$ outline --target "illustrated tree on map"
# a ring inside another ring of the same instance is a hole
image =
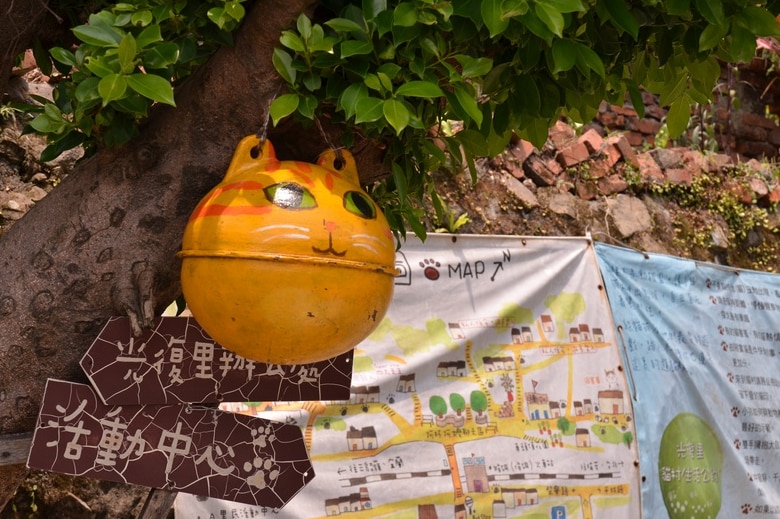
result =
[[[568,328],[566,325],[574,322],[578,315],[582,314],[586,309],[586,305],[584,297],[579,293],[571,293],[561,292],[560,294],[552,295],[545,298],[544,304],[551,312],[556,322],[557,336],[558,339],[565,339]]]
[[[439,418],[443,418],[448,409],[447,404],[443,397],[438,395],[434,395],[430,397],[429,406],[432,412]]]

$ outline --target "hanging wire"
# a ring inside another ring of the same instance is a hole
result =
[[[270,109],[272,104],[278,95],[281,88],[281,83],[267,102],[265,118],[260,129],[256,134],[256,136],[259,141],[258,145],[251,149],[252,158],[260,158],[262,152],[262,148],[267,139],[267,134],[270,117]]]
[[[335,152],[336,156],[333,165],[336,170],[339,171],[343,168],[346,163],[342,153],[342,147],[336,147],[332,142],[325,131],[318,117],[315,115],[313,118],[325,142],[330,149]]]

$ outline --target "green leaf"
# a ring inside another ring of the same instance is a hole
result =
[[[373,50],[373,46],[370,41],[348,40],[341,43],[341,58],[346,58],[355,55],[371,54]]]
[[[555,8],[547,4],[541,3],[537,3],[534,10],[537,16],[548,29],[554,34],[560,38],[564,27],[564,19],[562,13]]]
[[[32,48],[33,56],[37,65],[42,73],[47,76],[51,76],[52,70],[52,62],[49,54],[39,39],[35,38],[33,41]]]
[[[509,18],[504,18],[501,6],[502,2],[501,0],[482,0],[480,10],[484,22],[489,31],[491,37],[493,37],[504,32],[509,26]]]
[[[290,93],[282,95],[274,99],[269,109],[269,113],[275,127],[284,118],[295,112],[299,106],[300,98],[297,94]]]
[[[126,77],[120,74],[113,73],[102,78],[98,84],[98,91],[103,100],[101,105],[105,107],[110,101],[121,98],[125,94],[128,84]]]
[[[79,83],[75,90],[75,97],[81,104],[101,98],[97,89],[100,79],[96,77],[90,77]]]
[[[410,116],[409,112],[405,106],[400,101],[393,99],[389,99],[383,102],[383,113],[388,122],[396,131],[396,135],[399,135],[402,130],[408,125]]]
[[[72,31],[78,39],[86,43],[100,47],[117,47],[123,37],[118,32],[107,28],[89,25],[81,25],[72,28]]]
[[[529,7],[527,0],[503,0],[501,6],[503,14],[501,15],[505,18],[509,18],[522,15],[528,11]]]
[[[588,73],[585,70],[592,70],[598,74],[601,78],[605,78],[605,68],[600,56],[592,49],[585,45],[577,43],[576,45],[577,57],[577,65],[587,77]]]
[[[225,12],[232,18],[237,21],[241,21],[245,15],[245,8],[237,1],[236,0],[232,1],[226,2],[225,7]]]
[[[706,51],[717,47],[728,33],[729,31],[729,26],[728,22],[722,25],[711,25],[711,24],[704,28],[699,38],[699,51]]]
[[[731,60],[739,62],[749,62],[754,57],[756,50],[756,39],[754,33],[750,30],[735,24],[731,30],[731,44],[730,48]]]
[[[373,19],[383,11],[387,10],[387,4],[386,0],[363,0],[362,5],[362,10],[366,19],[369,20]]]
[[[481,58],[474,58],[464,55],[458,55],[454,57],[462,65],[461,76],[464,79],[484,76],[490,72],[493,66],[493,60],[490,58],[479,57]]]
[[[162,37],[161,33],[160,26],[156,24],[152,24],[145,28],[136,38],[136,43],[138,47],[142,49],[153,43],[156,43],[162,41]]]
[[[287,31],[283,31],[280,37],[280,43],[284,46],[296,52],[303,53],[305,50],[305,46],[302,39],[294,32],[289,30]]]
[[[645,107],[643,98],[641,92],[638,87],[635,81],[631,79],[624,79],[625,84],[632,104],[637,113],[638,118],[641,119],[645,116]]]
[[[454,92],[456,98],[467,115],[479,126],[481,126],[483,117],[482,113],[475,98],[467,88],[459,84],[455,85]]]
[[[574,67],[577,59],[577,46],[572,40],[564,39],[555,39],[553,43],[551,51],[554,65],[552,72],[554,74],[567,71]]]
[[[131,72],[135,69],[135,61],[137,48],[135,38],[130,34],[126,34],[122,39],[117,49],[117,54],[122,74],[127,74]]]
[[[131,24],[144,27],[149,25],[153,21],[153,17],[151,11],[147,10],[144,10],[133,13],[131,20]]]
[[[302,98],[298,108],[298,113],[305,117],[309,119],[313,119],[315,110],[316,110],[318,103],[317,99],[311,95],[307,95]]]
[[[179,48],[174,42],[165,42],[154,45],[143,52],[142,57],[144,67],[148,69],[163,69],[177,62],[179,57]]]
[[[426,81],[410,81],[400,86],[396,91],[396,95],[425,98],[434,98],[443,97],[444,93],[438,85],[432,82]]]
[[[674,15],[684,15],[689,14],[690,10],[690,0],[667,0],[666,4],[669,14]]]
[[[175,107],[173,88],[169,81],[159,76],[152,74],[132,74],[127,77],[127,83],[130,88],[143,96],[158,102],[170,105]]]
[[[530,141],[533,145],[539,149],[542,149],[548,137],[549,128],[546,120],[539,118],[529,119],[526,125],[519,129],[518,134],[526,140]]]
[[[296,27],[303,40],[308,40],[311,35],[311,30],[312,28],[311,21],[305,13],[301,13],[298,17],[296,21]]]
[[[677,76],[665,81],[661,89],[659,89],[659,101],[661,105],[668,105],[679,99],[682,94],[684,93],[688,83],[688,74],[685,70],[673,71],[670,70],[670,74],[677,74]]]
[[[86,140],[85,134],[75,130],[71,130],[60,138],[45,148],[40,155],[40,162],[47,162],[53,160],[64,152],[80,145]]]
[[[355,115],[358,103],[363,99],[369,96],[367,87],[363,84],[359,83],[351,83],[342,93],[339,99],[338,104],[345,113],[345,117],[348,119]]]
[[[60,47],[54,47],[49,50],[49,52],[54,59],[59,62],[73,67],[77,65],[76,59],[74,54],[70,51]]]
[[[674,138],[679,137],[686,130],[690,116],[690,108],[692,101],[687,94],[683,94],[671,103],[670,107],[667,113],[666,121],[669,132],[669,137]]]
[[[275,47],[272,57],[272,62],[276,70],[283,79],[289,84],[295,84],[297,72],[292,66],[292,57],[285,51]]]
[[[334,18],[323,23],[333,29],[338,32],[351,32],[358,31],[363,32],[364,28],[363,26],[351,20],[344,18]]]
[[[751,31],[758,36],[776,36],[780,35],[780,29],[778,29],[778,22],[770,12],[763,8],[753,6],[750,6],[739,9],[734,17],[734,23],[739,25]]]
[[[604,0],[608,12],[617,27],[628,33],[636,41],[638,38],[639,24],[636,18],[629,9],[627,3],[623,0]]]
[[[410,2],[402,2],[395,7],[393,14],[393,25],[403,27],[409,27],[413,26],[417,23],[418,15],[416,6]]]
[[[379,120],[384,114],[384,101],[381,99],[373,97],[367,97],[361,99],[357,104],[355,114],[355,123],[358,124],[365,122],[373,122]]]
[[[513,102],[513,108],[517,108],[518,114],[534,116],[538,116],[541,108],[541,102],[540,93],[536,82],[533,77],[527,74],[522,74],[516,78],[514,86],[514,95],[510,98]]]
[[[707,22],[712,25],[722,25],[726,22],[725,18],[722,0],[695,0],[696,7]]]
[[[480,157],[481,156],[488,156],[488,143],[484,136],[479,131],[467,129],[457,133],[456,138],[467,152],[474,156]]]

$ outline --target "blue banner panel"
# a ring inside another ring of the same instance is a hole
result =
[[[622,340],[636,418],[636,428],[641,460],[643,517],[656,519],[762,517],[780,517],[780,338],[780,276],[713,265],[597,244],[596,250],[617,330]]]

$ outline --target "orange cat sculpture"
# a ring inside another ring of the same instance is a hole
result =
[[[385,217],[370,197],[360,187],[354,158],[345,150],[323,152],[315,164],[293,161],[278,161],[271,143],[250,135],[239,143],[224,180],[203,198],[190,217],[183,236],[181,280],[184,297],[195,319],[220,345],[248,359],[275,364],[301,364],[324,360],[345,352],[357,345],[379,324],[391,301],[395,274],[395,243]]]

